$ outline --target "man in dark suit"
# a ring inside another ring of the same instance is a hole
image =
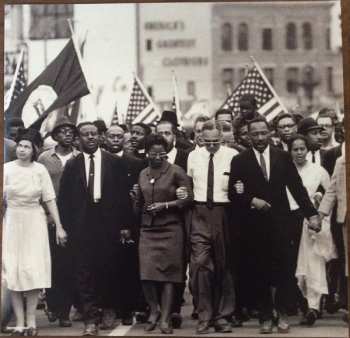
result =
[[[320,226],[319,217],[310,200],[294,164],[289,154],[269,145],[270,130],[267,121],[262,117],[258,117],[248,122],[249,135],[252,141],[252,148],[241,153],[232,159],[229,186],[229,197],[232,202],[232,207],[240,209],[241,225],[241,239],[244,243],[241,254],[246,265],[256,270],[251,271],[250,290],[255,296],[259,304],[261,328],[259,333],[272,333],[272,317],[273,307],[279,312],[278,332],[285,333],[289,331],[289,325],[287,319],[286,308],[289,302],[288,296],[289,284],[294,273],[289,264],[291,251],[291,247],[288,225],[288,215],[290,210],[286,192],[287,187],[310,223],[310,228],[318,231]]]
[[[126,235],[127,230],[133,222],[127,182],[127,171],[123,162],[119,159],[108,153],[101,150],[98,145],[99,138],[97,126],[90,122],[85,122],[77,126],[82,152],[75,158],[68,161],[62,175],[58,201],[59,209],[62,223],[69,236],[69,244],[72,249],[76,263],[77,286],[83,309],[85,327],[83,335],[97,335],[100,318],[99,309],[112,309],[116,301],[115,289],[118,289],[116,272],[118,263],[118,257],[117,252],[119,243]]]
[[[116,304],[120,312],[123,325],[132,325],[133,319],[132,312],[135,311],[145,310],[147,304],[143,300],[141,285],[139,278],[138,255],[137,246],[139,235],[139,229],[135,226],[130,228],[130,233],[127,240],[123,242],[119,255],[120,266],[119,283],[120,288],[118,300],[120,304]],[[117,125],[111,127],[106,131],[105,144],[108,151],[122,160],[126,165],[128,176],[128,187],[129,191],[132,189],[133,185],[138,183],[139,174],[145,167],[146,162],[130,155],[124,151],[125,135],[124,129]],[[133,225],[139,224],[140,220],[135,218]]]

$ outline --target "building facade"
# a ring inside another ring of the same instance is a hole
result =
[[[172,98],[172,87],[170,70],[174,70],[179,80],[179,90],[184,112],[196,100],[208,100],[211,104],[211,109],[217,109],[245,76],[247,69],[252,63],[250,57],[253,56],[263,69],[267,77],[287,107],[291,109],[297,107],[313,110],[321,106],[338,104],[343,107],[343,79],[341,50],[332,48],[331,27],[332,22],[331,11],[335,1],[320,1],[300,2],[220,3],[201,3],[164,5],[156,4],[140,4],[139,23],[139,61],[142,77],[154,99],[163,107],[169,106]]]

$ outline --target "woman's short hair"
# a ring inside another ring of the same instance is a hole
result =
[[[22,137],[17,139],[17,146],[22,141],[29,141],[31,143],[33,151],[31,159],[31,162],[33,162],[37,160],[39,152],[38,146],[30,139],[25,137]]]
[[[161,136],[157,134],[151,134],[146,137],[145,144],[145,152],[146,150],[147,154],[154,145],[158,145],[163,146],[165,150],[168,148],[168,145],[165,139]]]
[[[288,148],[288,151],[291,152],[292,148],[293,145],[295,141],[300,140],[304,141],[305,145],[308,151],[310,149],[309,144],[307,139],[304,135],[300,134],[294,134],[289,140],[287,144]]]

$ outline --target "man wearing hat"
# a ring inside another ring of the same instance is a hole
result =
[[[298,125],[298,133],[304,135],[307,139],[309,146],[310,150],[306,157],[308,161],[319,164],[319,165],[323,165],[323,153],[320,149],[322,145],[322,137],[321,133],[323,129],[313,118],[307,117],[300,121]]]
[[[55,234],[55,225],[49,217],[48,221],[49,225],[50,245],[52,261],[52,287],[46,291],[47,297],[48,313],[47,311],[49,321],[54,322],[58,318],[60,327],[67,327],[71,326],[69,315],[73,299],[73,284],[74,286],[72,259],[71,254],[67,247],[63,248],[57,245]],[[56,146],[44,152],[39,156],[38,161],[46,167],[52,180],[56,195],[58,195],[61,178],[66,162],[73,157],[77,156],[78,152],[74,149],[72,145],[76,132],[76,128],[67,117],[63,116],[58,118],[53,129],[51,134],[53,139],[57,142]]]

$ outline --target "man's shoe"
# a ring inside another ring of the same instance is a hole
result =
[[[232,328],[230,324],[226,321],[221,321],[223,322],[215,322],[214,325],[215,332],[224,333],[230,333],[232,332]]]
[[[49,322],[52,323],[56,321],[58,319],[55,313],[51,311],[47,310],[45,310],[45,312],[47,316]]]
[[[209,332],[209,322],[207,321],[202,321],[200,322],[199,322],[196,329],[196,333],[199,334],[208,334]]]
[[[97,336],[98,334],[98,328],[96,324],[90,323],[92,324],[86,324],[82,335],[85,336]]]
[[[172,313],[170,318],[171,324],[174,329],[178,329],[181,328],[182,322],[182,318],[181,314],[177,313]]]
[[[272,332],[273,324],[272,326],[272,321],[270,320],[266,321],[263,321],[260,326],[260,334],[271,334]]]
[[[288,321],[287,316],[280,316],[279,319],[278,323],[277,328],[278,333],[289,333],[290,329],[290,327]]]
[[[122,319],[122,325],[129,326],[131,326],[133,323],[133,316],[131,315]]]
[[[234,316],[232,316],[230,322],[231,320],[231,326],[236,328],[239,327],[243,327],[243,321],[242,321],[236,317]]]
[[[70,327],[72,326],[72,322],[68,319],[59,319],[59,326],[62,327]]]
[[[168,322],[164,322],[160,323],[159,327],[162,334],[173,334],[173,327],[172,329],[171,324],[169,320]]]
[[[110,309],[106,309],[108,310],[104,310],[103,313],[100,329],[103,330],[110,330],[115,328],[115,324],[116,316],[115,311]]]
[[[147,312],[135,312],[135,318],[137,323],[147,323],[148,316]]]

